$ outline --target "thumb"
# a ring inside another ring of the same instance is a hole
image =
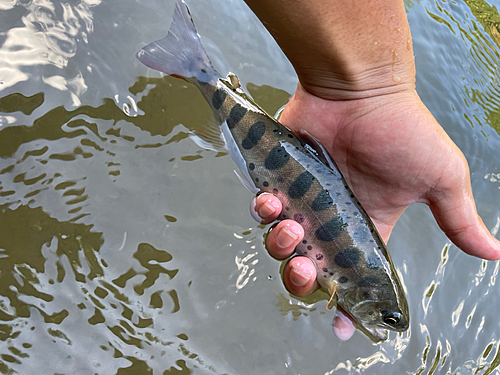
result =
[[[448,237],[455,245],[468,254],[489,260],[496,260],[500,259],[500,242],[492,236],[477,213],[472,193],[467,164],[465,164],[466,170],[462,178],[454,174],[455,178],[447,179],[441,179],[442,183],[435,187],[430,194],[429,199],[429,206],[438,224]]]

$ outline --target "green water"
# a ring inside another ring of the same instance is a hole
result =
[[[0,1],[0,374],[341,374],[361,372],[371,374],[499,374],[500,336],[497,314],[500,296],[496,283],[500,264],[470,258],[448,243],[425,206],[413,205],[398,222],[388,246],[409,296],[412,321],[411,330],[376,346],[358,331],[350,341],[342,344],[331,332],[332,315],[321,292],[301,300],[287,294],[280,280],[280,263],[269,258],[262,244],[266,228],[252,221],[247,209],[251,197],[233,173],[234,166],[228,155],[199,148],[188,135],[214,121],[210,110],[197,89],[178,79],[160,76],[135,60],[134,53],[145,44],[164,35],[171,18],[174,2],[157,0]],[[428,107],[468,158],[477,207],[486,224],[495,234],[500,225],[500,99],[499,84],[500,42],[500,16],[493,0],[423,1],[405,1],[413,35],[417,68],[417,90]],[[188,2],[204,44],[221,74],[231,71],[239,76],[243,86],[266,111],[273,114],[286,103],[297,82],[292,69],[267,32],[241,1],[194,2]]]

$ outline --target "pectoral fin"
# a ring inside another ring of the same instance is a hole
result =
[[[329,167],[334,173],[334,174],[338,174],[338,168],[336,164],[333,159],[325,148],[320,142],[320,141],[305,130],[300,130],[295,134],[302,142],[304,147],[315,154],[319,160]]]
[[[328,292],[329,292],[331,296],[326,307],[329,311],[330,310],[335,306],[337,302],[337,298],[336,294],[337,284],[336,282],[332,282]]]
[[[239,170],[234,170],[235,173],[238,178],[245,188],[255,195],[256,194],[260,191],[255,185],[255,184],[249,181],[248,177]]]

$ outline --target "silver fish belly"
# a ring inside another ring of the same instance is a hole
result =
[[[284,208],[279,219],[293,219],[304,227],[305,237],[296,249],[297,254],[309,257],[316,264],[318,282],[354,320],[362,331],[375,341],[387,339],[385,329],[402,332],[409,327],[409,311],[403,289],[384,243],[367,214],[348,186],[332,159],[318,141],[306,134],[298,136],[266,113],[234,83],[238,81],[233,74],[224,79],[213,67],[194,28],[187,6],[178,0],[168,36],[150,44],[137,53],[137,58],[146,65],[170,75],[174,75],[196,85],[205,97],[221,124],[221,130],[230,154],[245,177],[256,190],[273,194],[280,199]]]

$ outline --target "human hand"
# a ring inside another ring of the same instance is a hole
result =
[[[280,122],[293,130],[303,129],[319,139],[334,159],[354,193],[372,219],[383,239],[386,243],[397,220],[410,203],[420,202],[428,204],[439,225],[453,243],[470,255],[492,260],[500,259],[500,243],[490,235],[477,213],[472,195],[467,163],[462,153],[440,126],[423,104],[414,90],[405,90],[371,98],[337,101],[323,99],[309,93],[299,84],[297,91],[283,111]],[[283,275],[283,282],[289,292],[298,296],[304,296],[317,289],[316,270],[311,260],[305,257],[294,257],[286,265]],[[284,220],[273,228],[266,239],[266,248],[275,259],[286,259],[293,254],[295,246],[303,239],[303,228],[294,220]],[[254,209],[266,223],[274,221],[281,213],[281,204],[277,198],[269,194],[263,194],[255,199]]]

